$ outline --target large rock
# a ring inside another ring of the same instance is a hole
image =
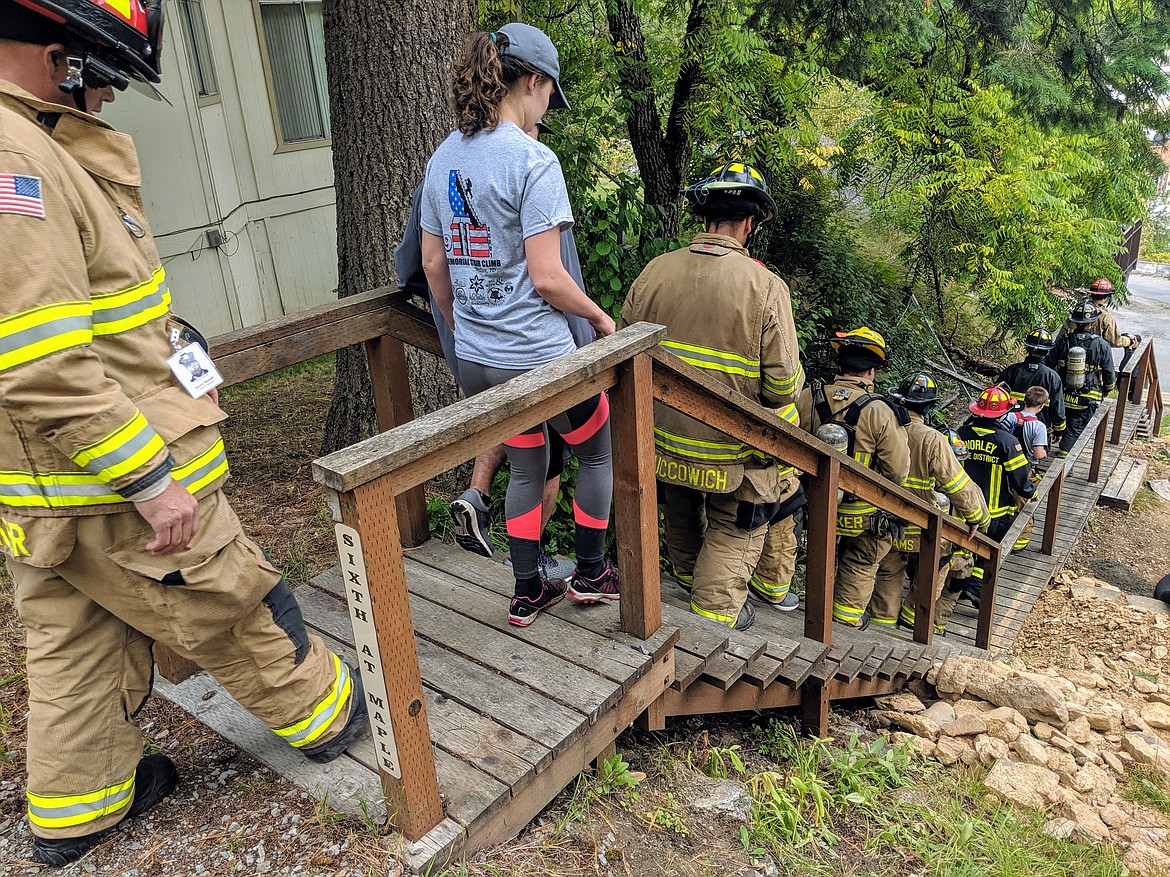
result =
[[[952,655],[947,657],[934,673],[933,683],[940,695],[957,697],[968,693],[985,700],[994,701],[989,695],[998,682],[1012,672],[1007,666],[976,658],[956,655]]]
[[[924,715],[941,726],[957,719],[954,707],[946,701],[937,701],[925,710]]]
[[[965,753],[973,751],[969,738],[940,737],[934,752],[935,759],[945,766],[950,766],[960,761]]]
[[[1119,733],[1121,729],[1120,708],[1116,712],[1108,711],[1100,706],[1099,702],[1089,706],[1069,702],[1066,705],[1071,723],[1083,717],[1088,721],[1089,725],[1093,730],[1103,733]]]
[[[1141,719],[1154,729],[1170,729],[1170,705],[1156,702],[1146,704],[1142,709],[1140,715]]]
[[[956,717],[960,717],[966,715],[980,715],[993,709],[992,704],[981,700],[962,698],[952,704]]]
[[[989,732],[992,728],[994,723],[1001,721],[1007,721],[1012,723],[1022,732],[1027,733],[1029,729],[1029,725],[1027,719],[1017,711],[1009,707],[998,707],[983,714],[983,720],[988,723]]]
[[[1048,769],[1055,772],[1063,783],[1071,787],[1078,770],[1078,765],[1071,754],[1055,749],[1050,749],[1048,753]]]
[[[907,713],[921,713],[927,708],[918,697],[908,692],[903,691],[875,698],[875,705],[881,709]]]
[[[988,727],[981,715],[969,714],[960,717],[940,727],[940,732],[944,735],[954,737],[971,736],[986,734]]]
[[[1157,682],[1148,679],[1140,675],[1134,674],[1132,680],[1132,687],[1138,692],[1144,694],[1149,694],[1158,692],[1159,686]]]
[[[1123,857],[1123,863],[1132,873],[1140,875],[1163,875],[1170,869],[1170,858],[1154,846],[1143,842],[1135,842],[1126,851]]]
[[[730,780],[704,780],[691,800],[690,807],[697,811],[725,818],[734,822],[746,822],[750,815],[753,803],[750,793],[741,783]]]
[[[984,787],[1004,800],[1017,805],[1036,808],[1042,808],[1062,800],[1062,796],[1058,776],[1046,768],[1035,765],[1018,763],[1006,758],[1002,758],[994,764],[984,780]]]
[[[883,711],[879,715],[895,726],[932,741],[938,740],[939,735],[939,728],[937,724],[922,714],[909,714],[891,711]]]
[[[1071,794],[1066,796],[1060,807],[1060,811],[1067,817],[1075,822],[1079,831],[1095,839],[1107,839],[1110,835],[1109,829],[1101,819],[1095,809],[1075,795]]]
[[[1009,745],[1000,739],[984,734],[975,737],[974,748],[982,764],[990,765],[1002,758],[1006,758],[1009,753]]]
[[[1000,707],[1013,707],[1031,722],[1046,722],[1057,727],[1064,727],[1068,721],[1066,698],[1058,687],[1049,680],[1033,674],[998,679],[988,700]]]
[[[1090,739],[1091,727],[1087,716],[1081,716],[1077,718],[1069,721],[1064,730],[1064,734],[1072,741],[1080,744],[1084,744],[1088,743]]]
[[[1170,749],[1158,736],[1147,732],[1136,731],[1125,734],[1122,739],[1122,749],[1131,756],[1136,763],[1147,766],[1164,778],[1170,778]]]
[[[1072,780],[1071,787],[1076,791],[1085,795],[1092,803],[1106,803],[1115,790],[1117,781],[1104,769],[1092,763],[1088,763],[1081,767]]]
[[[1021,735],[1013,745],[1020,761],[1029,764],[1046,767],[1048,763],[1048,748],[1042,743],[1029,735]]]

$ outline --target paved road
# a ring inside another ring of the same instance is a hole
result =
[[[1121,332],[1136,332],[1144,337],[1151,335],[1158,339],[1160,348],[1165,347],[1170,335],[1170,278],[1162,278],[1134,275],[1130,277],[1127,285],[1130,291],[1129,304],[1113,309]]]

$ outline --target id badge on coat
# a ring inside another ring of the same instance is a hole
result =
[[[183,347],[167,359],[168,366],[185,390],[194,398],[199,398],[223,383],[224,379],[202,346],[193,342]]]

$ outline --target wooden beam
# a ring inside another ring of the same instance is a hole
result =
[[[803,685],[801,691],[801,706],[802,726],[805,733],[814,737],[823,738],[829,736],[828,714],[829,710],[829,689],[826,683],[810,677]]]
[[[396,490],[410,488],[530,427],[615,384],[615,366],[654,346],[665,333],[665,327],[642,323],[622,330],[512,380],[413,421],[408,428],[397,428],[314,461],[314,477],[334,490],[345,492],[394,471]]]
[[[388,478],[381,478],[338,497],[342,523],[351,531],[339,530],[339,549],[357,648],[367,689],[368,704],[389,822],[406,838],[418,841],[443,818],[412,620],[393,487]],[[375,645],[363,647],[363,632],[370,634]],[[362,608],[367,592],[370,605]]]
[[[383,432],[409,423],[415,419],[407,358],[403,343],[395,338],[382,336],[365,342],[365,349],[370,376],[378,429]],[[406,547],[416,547],[429,539],[429,526],[424,487],[419,485],[396,497],[402,542]]]
[[[819,476],[811,481],[807,511],[806,530],[807,539],[805,613],[804,636],[826,645],[832,645],[832,608],[834,585],[839,461],[829,457],[822,462]]]
[[[1100,477],[1103,453],[1106,439],[1109,412],[1106,410],[1096,428],[1093,443],[1093,448],[1088,477],[1089,483],[1097,483]],[[1125,397],[1118,397],[1119,415],[1124,413]],[[1117,416],[1115,422],[1119,427],[1122,423],[1122,416]],[[1117,428],[1114,432],[1120,432]]]
[[[934,518],[922,532],[918,556],[918,566],[914,582],[913,601],[915,608],[914,631],[914,641],[928,645],[932,642],[936,584],[939,577],[939,568],[942,553],[941,514]]]
[[[977,624],[976,637],[976,646],[985,649],[989,647],[991,632],[995,616],[997,584],[999,572],[1003,556],[998,544],[983,569],[984,573],[980,596],[980,605]],[[1011,543],[1003,542],[1002,545],[1006,545],[1010,548]]]
[[[1121,373],[1117,387],[1117,399],[1115,405],[1115,415],[1113,432],[1110,438],[1110,443],[1116,445],[1120,443],[1121,437],[1131,384],[1131,376],[1127,373]],[[1094,449],[1094,462],[1096,462],[1096,443]]]
[[[614,495],[614,529],[621,586],[621,630],[645,640],[661,626],[662,619],[653,427],[652,361],[646,353],[642,353],[617,367],[617,384],[612,392],[611,419]]]
[[[1041,551],[1046,555],[1053,555],[1057,530],[1060,514],[1060,510],[1065,472],[1063,466],[1058,471],[1056,482],[1047,493],[1048,503],[1046,509]]]

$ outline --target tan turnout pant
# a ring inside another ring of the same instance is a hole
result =
[[[892,540],[889,536],[879,537],[866,534],[857,537],[842,536],[839,541],[837,553],[837,567],[834,589],[833,620],[855,627],[859,626],[873,596],[878,568],[883,559],[892,551]]]
[[[305,631],[298,606],[279,573],[247,537],[221,491],[199,501],[199,532],[186,550],[158,558],[145,551],[150,529],[136,512],[61,518],[17,518],[4,511],[6,528],[18,527],[29,555],[7,560],[14,580],[17,612],[26,629],[29,702],[27,759],[29,814],[33,834],[47,838],[77,837],[110,828],[124,817],[133,801],[135,771],[144,743],[134,717],[151,692],[153,640],[163,643],[211,673],[235,699],[291,745],[299,748],[324,744],[341,731],[350,713],[352,684],[339,659]]]
[[[768,602],[779,603],[788,595],[796,566],[797,546],[795,516],[790,515],[768,527],[759,561],[751,576],[749,585],[753,593]]]

